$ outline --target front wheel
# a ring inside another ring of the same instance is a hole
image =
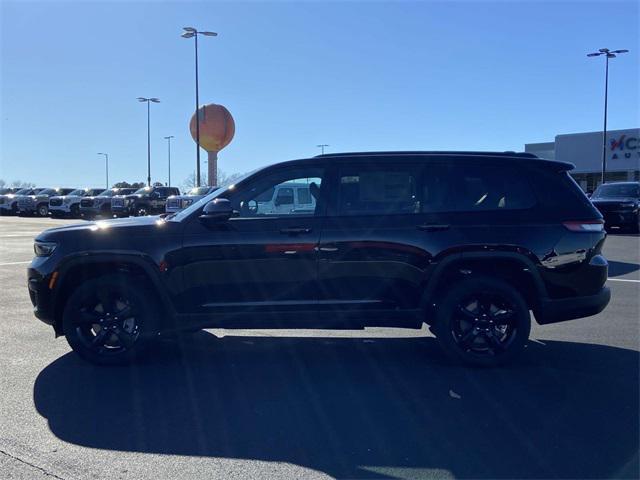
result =
[[[154,332],[155,314],[155,307],[149,299],[151,295],[139,288],[123,275],[109,275],[84,282],[73,293],[66,304],[63,315],[63,331],[70,346],[80,357],[92,363],[100,365],[112,365],[129,363],[138,357],[146,343]]]
[[[42,204],[37,207],[37,214],[41,217],[47,217],[49,212],[49,210],[48,205],[44,204]]]
[[[434,330],[441,346],[448,355],[467,364],[478,366],[496,366],[511,360],[524,349],[530,333],[530,314],[527,305],[520,292],[502,280],[488,277],[470,277],[459,282],[445,295],[436,315]]]

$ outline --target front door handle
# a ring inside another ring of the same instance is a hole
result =
[[[448,230],[451,226],[447,224],[420,224],[422,225],[417,225],[416,228],[420,230],[430,232]]]
[[[311,228],[297,227],[293,227],[291,228],[284,228],[280,230],[280,233],[285,234],[293,235],[304,234],[310,233],[312,230]]]

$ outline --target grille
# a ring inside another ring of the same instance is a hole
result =
[[[172,208],[179,208],[180,206],[180,199],[173,198],[167,200],[167,207]]]
[[[112,207],[123,207],[124,205],[124,199],[120,198],[115,198],[113,199],[112,200]]]
[[[49,202],[50,205],[53,206],[58,206],[62,205],[63,202],[62,199],[51,199]]]
[[[0,198],[0,204],[5,204],[5,198]]]

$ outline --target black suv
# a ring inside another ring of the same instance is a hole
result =
[[[614,182],[600,185],[592,195],[591,200],[604,217],[607,227],[627,227],[636,232],[640,232],[640,182]]]
[[[53,326],[56,335],[65,335],[72,348],[85,359],[102,365],[132,360],[157,335],[207,328],[362,328],[369,325],[420,328],[425,321],[451,356],[471,364],[490,366],[507,361],[522,350],[530,332],[530,311],[540,325],[598,314],[609,302],[610,292],[606,285],[608,264],[601,252],[605,237],[602,217],[568,174],[572,164],[539,159],[528,153],[388,152],[326,155],[269,166],[239,180],[235,185],[215,191],[181,212],[169,216],[121,219],[56,228],[41,233],[34,242],[36,256],[28,270],[28,286],[36,317]],[[308,184],[301,198],[294,198],[292,184]],[[265,193],[275,189],[282,193],[274,203]]]
[[[122,196],[114,196],[111,202],[111,210],[112,214],[119,217],[124,216],[143,216],[151,214],[160,214],[165,212],[165,208],[168,197],[180,194],[179,188],[173,187],[154,186],[152,187],[144,187],[139,189],[130,195]]]

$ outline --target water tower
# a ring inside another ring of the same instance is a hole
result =
[[[200,146],[208,152],[208,185],[212,186],[217,185],[217,153],[230,143],[234,136],[235,130],[235,123],[233,118],[228,110],[224,106],[215,104],[209,104],[203,106],[198,109]],[[191,117],[190,126],[190,131],[193,138],[197,143],[196,120],[196,113]]]

